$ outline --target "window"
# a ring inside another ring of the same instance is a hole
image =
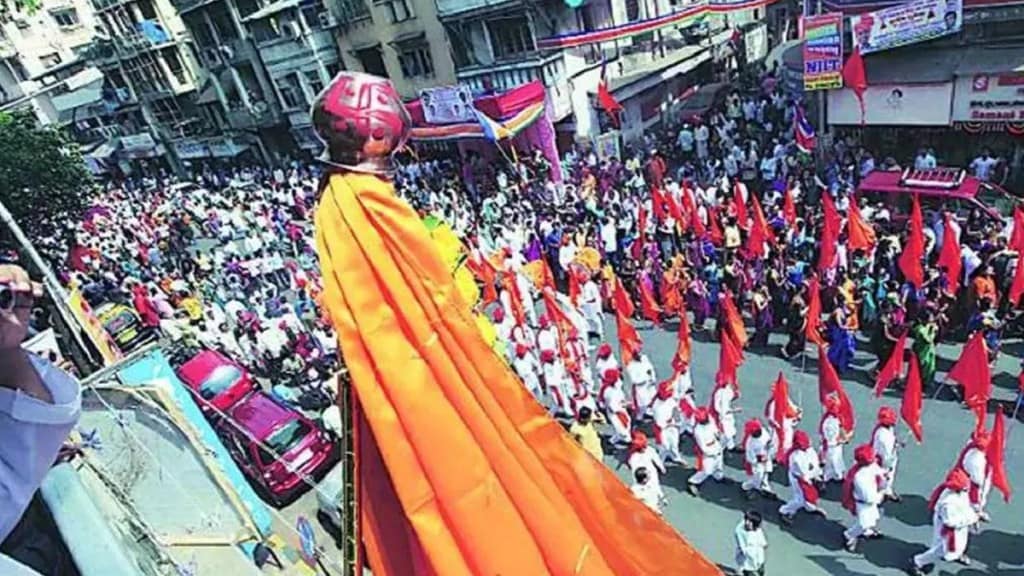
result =
[[[324,83],[320,76],[318,70],[310,70],[305,72],[305,76],[311,92],[315,95],[317,95],[324,89]]]
[[[302,420],[295,419],[283,424],[271,432],[259,449],[260,461],[266,467],[279,458],[287,454],[296,447],[296,445],[312,432],[311,427]]]
[[[331,62],[325,65],[329,76],[332,80],[342,69],[341,62]]]
[[[285,108],[290,109],[299,108],[306,105],[305,99],[296,73],[290,73],[280,78],[277,82]]]
[[[241,372],[236,366],[224,364],[215,368],[199,386],[200,395],[205,399],[210,400],[227,391],[237,383],[243,377]]]
[[[49,54],[43,55],[39,57],[39,61],[42,66],[47,69],[51,68],[61,63],[61,58],[58,53],[54,52]]]
[[[399,48],[399,60],[404,78],[409,78],[428,77],[432,77],[434,74],[432,59],[429,46],[425,44],[418,44],[412,46]]]
[[[188,83],[188,76],[180,58],[178,54],[177,48],[172,46],[165,50],[163,52],[168,67],[179,84],[183,85]]]
[[[385,77],[389,77],[385,64],[384,64],[379,46],[375,46],[370,48],[356,51],[357,60],[359,60],[364,72],[378,76]]]
[[[74,8],[68,8],[59,10],[50,13],[55,22],[62,28],[68,28],[78,26],[80,22],[77,12]]]
[[[493,52],[496,58],[505,58],[536,50],[529,23],[525,17],[499,19],[488,23],[490,33]]]
[[[378,5],[383,5],[387,13],[391,23],[396,23],[408,20],[414,18],[415,16],[410,5],[410,0],[386,0],[382,1],[378,1]]]

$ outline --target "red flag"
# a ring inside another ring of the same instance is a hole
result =
[[[665,220],[665,212],[664,197],[668,194],[664,194],[656,187],[651,187],[652,203],[652,209],[654,217],[657,222],[661,222]]]
[[[791,229],[795,224],[797,219],[797,215],[794,200],[790,189],[786,188],[783,198],[783,215],[787,224]]]
[[[555,283],[554,276],[546,258],[542,257],[540,260],[542,289],[549,289],[552,291],[557,291]]]
[[[806,339],[811,342],[821,346],[825,344],[821,334],[821,320],[822,306],[820,298],[820,292],[818,278],[814,278],[809,282],[808,291],[809,300],[805,331]]]
[[[645,207],[641,205],[638,209],[637,231],[638,235],[632,246],[632,254],[635,259],[640,260],[642,259],[643,247],[646,242],[647,214]]]
[[[838,400],[840,408],[838,414],[843,430],[848,431],[853,431],[855,427],[855,413],[851,402],[834,367],[827,358],[824,347],[818,346],[819,394],[819,401],[824,406],[827,397],[834,395]]]
[[[624,366],[633,360],[635,354],[640,349],[642,342],[636,330],[628,319],[622,313],[617,311],[616,314],[616,321],[618,337],[620,345],[620,352]]]
[[[1021,294],[1024,294],[1024,257],[1018,258],[1015,273],[1009,293],[1010,302],[1015,306],[1019,306]]]
[[[685,230],[687,222],[683,215],[682,210],[672,194],[667,192],[663,196],[665,204],[672,219],[681,227]]]
[[[1005,503],[1010,501],[1012,491],[1005,467],[1005,445],[1006,441],[1005,418],[1001,405],[994,416],[994,421],[989,444],[986,452],[987,464],[991,473],[991,485],[1002,492]]]
[[[959,287],[960,279],[962,272],[962,264],[961,249],[957,239],[956,233],[951,223],[950,213],[946,213],[943,229],[943,239],[942,248],[937,262],[937,266],[946,268],[946,273],[948,285],[947,290],[951,295],[956,296]]]
[[[1020,252],[1024,252],[1024,210],[1019,206],[1017,206],[1014,211],[1013,218],[1013,227],[1008,248]]]
[[[911,353],[909,364],[910,364],[907,381],[901,405],[900,412],[902,418],[912,432],[919,443],[923,442],[923,432],[921,419],[922,411],[922,383],[919,364],[916,354]]]
[[[709,226],[708,224],[710,239],[714,245],[719,246],[724,242],[724,236],[718,220],[718,213],[716,209],[710,208],[708,209],[709,221]]]
[[[918,195],[914,193],[911,217],[909,223],[910,229],[908,238],[898,261],[899,267],[907,281],[919,288],[923,283],[924,275],[922,261],[924,254],[923,219]]]
[[[748,337],[742,317],[737,308],[730,293],[727,291],[722,294],[720,304],[723,309],[725,324],[723,331],[728,331],[735,342],[741,348],[745,347],[748,341]]]
[[[881,397],[887,386],[894,380],[900,376],[902,369],[902,364],[907,335],[903,334],[899,338],[890,356],[878,373],[876,378],[875,393],[875,397]]]
[[[575,306],[579,306],[579,298],[581,294],[581,287],[579,273],[571,266],[568,272],[568,290],[570,302]]]
[[[747,241],[746,251],[757,258],[764,258],[766,253],[765,242],[775,243],[774,235],[766,220],[759,202],[755,195],[752,199],[753,205],[753,219]]]
[[[818,265],[819,272],[823,272],[829,269],[834,265],[836,254],[836,245],[838,241],[841,222],[841,218],[838,213],[830,194],[826,192],[822,195],[823,207],[823,224]]]
[[[680,322],[677,337],[677,347],[674,358],[673,366],[677,366],[680,362],[690,363],[692,355],[690,329],[687,312],[684,304],[679,313]]]
[[[696,238],[701,239],[707,235],[707,230],[699,214],[698,210],[695,209],[690,212],[690,218],[694,234]]]
[[[598,104],[611,118],[614,125],[617,129],[620,125],[620,120],[619,113],[623,110],[623,106],[615,99],[608,88],[607,81],[607,63],[602,57],[602,63],[597,95]]]
[[[772,412],[766,415],[774,427],[779,440],[781,443],[783,438],[783,423],[786,418],[792,418],[796,416],[796,411],[792,409],[790,402],[788,390],[788,384],[781,370],[772,390],[772,398],[769,403],[774,403]],[[777,462],[785,462],[788,455],[784,447],[779,446],[777,451],[776,458]]]
[[[640,303],[643,316],[648,320],[655,324],[659,324],[661,310],[649,286],[641,278],[638,281],[640,296]]]
[[[613,273],[612,280],[614,284],[612,299],[613,307],[617,313],[621,314],[628,318],[632,318],[635,312],[635,308],[620,279]]]
[[[964,400],[968,407],[975,410],[980,425],[987,410],[987,402],[991,395],[992,382],[988,360],[988,350],[982,331],[976,331],[963,350],[958,360],[946,376],[964,387]]]
[[[842,69],[842,74],[845,86],[851,89],[855,94],[860,106],[861,112],[861,125],[863,126],[866,122],[866,114],[864,98],[864,94],[868,86],[865,67],[863,59],[860,53],[859,47],[854,47],[852,54],[850,55]]]
[[[850,208],[847,223],[848,248],[852,251],[861,250],[868,252],[876,245],[877,241],[876,234],[872,226],[863,219],[859,210],[855,197],[851,197],[850,202]]]
[[[723,330],[720,336],[720,351],[719,366],[716,375],[716,382],[721,383],[729,383],[735,385],[737,382],[737,371],[744,359],[741,348],[729,333]]]
[[[733,200],[736,213],[737,223],[740,228],[746,229],[748,225],[748,216],[746,204],[743,199],[743,195],[741,190],[739,181],[737,180],[733,186]]]

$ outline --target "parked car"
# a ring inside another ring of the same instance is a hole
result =
[[[713,83],[699,87],[691,93],[684,95],[680,102],[675,105],[674,111],[679,121],[683,122],[692,123],[702,119],[706,120],[710,111],[722,103],[725,99],[731,86],[729,83]]]
[[[218,351],[204,349],[177,367],[176,372],[180,379],[203,399],[209,402],[212,408],[205,403],[199,402],[204,412],[210,412],[214,410],[226,411],[255,390],[257,387],[251,375],[245,368]]]
[[[128,353],[150,342],[156,341],[159,337],[159,332],[143,324],[138,314],[131,308],[122,304],[109,302],[96,308],[95,315],[104,329],[111,337],[118,348],[123,353]]]
[[[326,433],[318,428],[315,423],[296,411],[283,407],[263,392],[254,392],[227,410],[228,417],[218,421],[215,425],[227,448],[243,471],[272,504],[280,506],[290,502],[307,487],[306,479],[311,483],[339,460],[338,448]]]
[[[913,194],[919,195],[923,210],[943,210],[955,213],[962,221],[975,209],[982,217],[996,221],[1005,221],[1012,216],[1013,207],[1019,201],[998,185],[985,182],[966,174],[965,170],[957,168],[937,168],[931,170],[873,171],[863,179],[857,189],[858,197],[870,202],[882,202],[889,208],[894,226],[902,226],[909,217]]]

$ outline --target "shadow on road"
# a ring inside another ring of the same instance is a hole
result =
[[[889,517],[911,526],[923,526],[932,524],[932,513],[928,506],[928,500],[922,496],[917,494],[903,494],[899,503],[886,504],[884,507],[884,517]]]

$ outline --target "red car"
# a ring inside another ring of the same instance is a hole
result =
[[[334,442],[312,421],[296,411],[278,404],[273,398],[261,391],[247,397],[227,411],[228,417],[217,421],[216,427],[226,446],[244,472],[266,495],[271,503],[283,506],[306,488],[305,478],[310,481],[328,471],[338,460],[340,455]]]
[[[209,402],[215,409],[223,412],[235,405],[257,387],[246,369],[218,351],[212,350],[203,350],[181,365],[176,371],[177,375],[189,388],[198,393],[201,398]],[[196,399],[205,413],[213,411],[209,405]]]
[[[857,190],[858,196],[872,202],[881,201],[889,207],[894,225],[901,225],[908,219],[913,195],[918,195],[924,210],[943,210],[955,213],[959,219],[965,219],[973,209],[989,220],[1002,221],[1010,217],[1017,200],[1004,189],[995,184],[984,182],[968,175],[964,169],[941,167],[928,170],[915,170],[891,171],[875,170],[863,178]]]

